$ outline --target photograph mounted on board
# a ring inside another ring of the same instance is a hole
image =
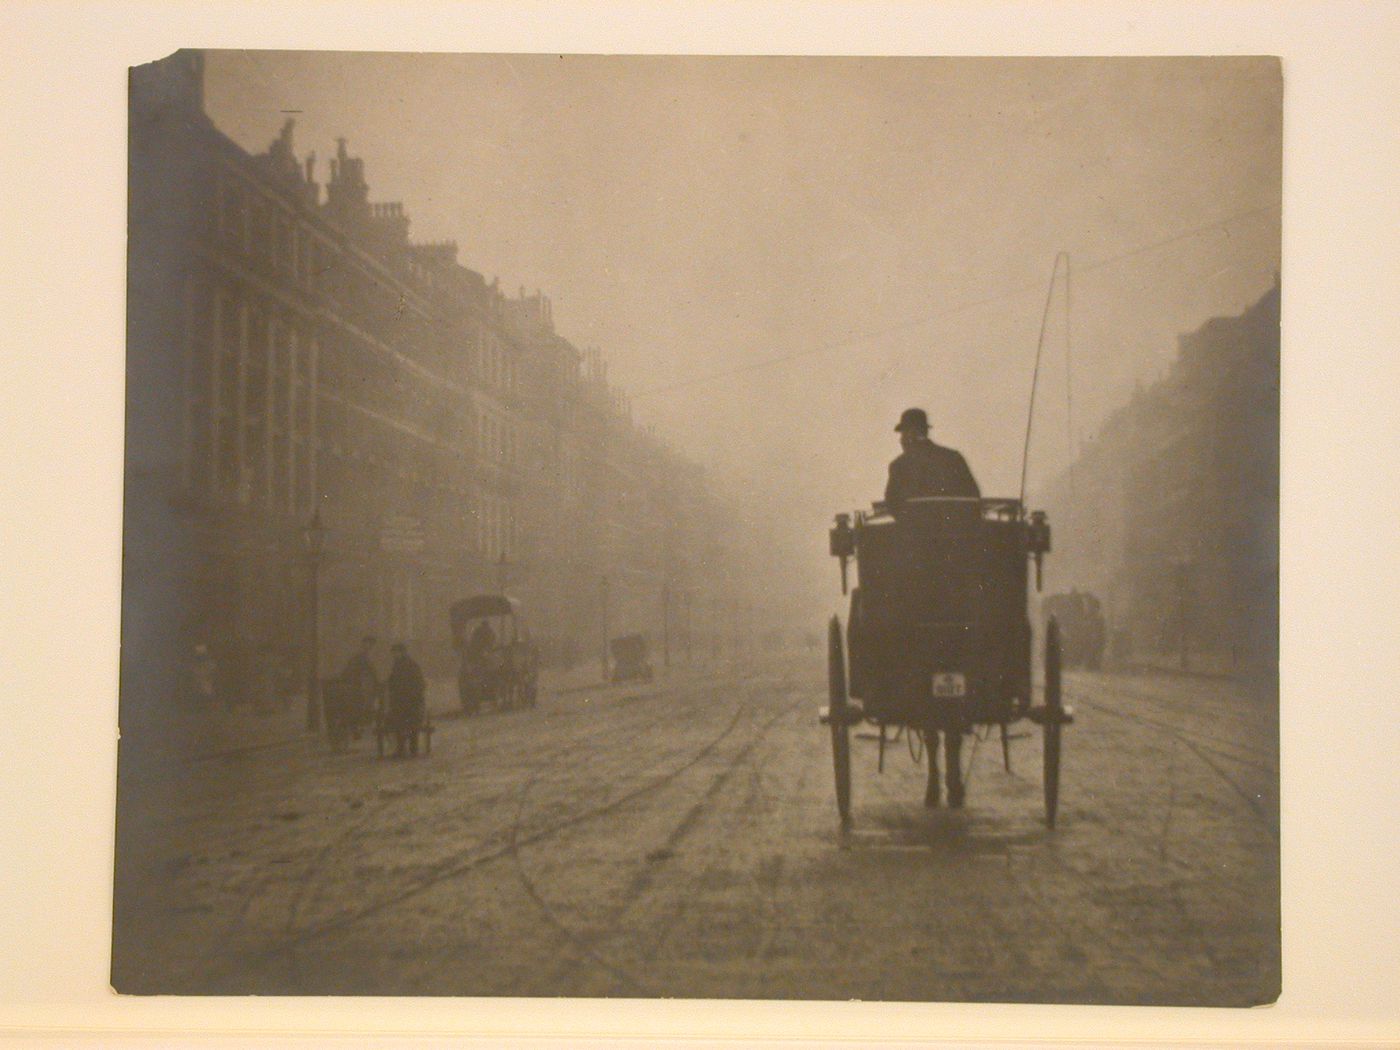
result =
[[[866,58],[180,51],[130,70],[127,380],[120,711],[112,982],[120,994],[586,997],[1255,1006],[1281,991],[1278,664],[1281,72],[1276,58]]]

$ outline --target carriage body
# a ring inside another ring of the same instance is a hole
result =
[[[650,681],[654,673],[648,659],[648,647],[644,635],[632,634],[612,639],[609,645],[613,666],[611,676],[612,682],[635,681]]]
[[[866,717],[876,722],[939,730],[1016,721],[1029,708],[1031,687],[1031,629],[1028,614],[1028,523],[1005,501],[950,499],[915,503],[895,518],[885,513],[858,520],[854,532],[859,583],[851,595],[847,640],[850,657],[849,695],[863,701]]]
[[[1045,779],[1047,820],[1053,827],[1057,802],[1060,728],[1073,719],[1061,703],[1058,631],[1052,620],[1046,630],[1044,681],[1038,690],[1033,681],[1033,638],[1028,606],[1032,562],[1038,587],[1042,557],[1050,550],[1050,531],[1043,512],[1027,515],[1020,500],[929,497],[907,501],[895,515],[878,503],[873,512],[839,516],[830,536],[832,554],[841,559],[844,591],[848,560],[855,559],[857,575],[844,637],[838,617],[831,620],[828,662],[831,704],[822,717],[832,730],[838,805],[844,825],[850,821],[849,728],[867,720],[878,727],[882,770],[886,729],[903,730],[935,744],[940,733],[956,745],[961,735],[978,727],[999,727],[1008,771],[1010,767],[1008,725],[1027,717],[1045,726]],[[950,782],[950,797],[960,806],[962,787]],[[930,756],[930,799],[935,798],[935,764]],[[949,747],[950,761],[956,762],[957,747]]]

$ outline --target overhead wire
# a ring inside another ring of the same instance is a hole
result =
[[[1065,362],[1066,424],[1068,452],[1070,457],[1069,482],[1072,502],[1074,499],[1074,463],[1077,458],[1077,446],[1073,422],[1073,388],[1072,343],[1073,294],[1071,255],[1066,251],[1065,260]]]
[[[968,301],[935,313],[907,320],[885,327],[851,335],[800,350],[642,390],[632,395],[632,400],[661,395],[715,382],[735,376],[783,365],[792,361],[853,347],[865,342],[918,327],[980,307],[1019,297],[1040,287],[1039,282],[1020,286]],[[1261,214],[1278,214],[1278,206],[1262,206],[1243,210],[1221,218],[1080,266],[1080,273],[1091,272],[1191,238]]]

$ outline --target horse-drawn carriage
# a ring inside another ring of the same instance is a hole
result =
[[[653,670],[648,659],[648,647],[645,637],[639,634],[630,634],[613,639],[609,646],[613,663],[611,679],[614,683],[626,681],[650,681],[653,676]]]
[[[452,644],[459,654],[458,691],[463,711],[472,715],[487,705],[502,709],[535,705],[538,689],[539,656],[518,600],[502,595],[480,595],[454,602],[449,611]]]
[[[931,498],[908,500],[896,515],[879,503],[872,512],[838,515],[830,535],[831,553],[840,559],[843,594],[847,589],[847,562],[856,559],[859,585],[853,588],[844,647],[839,616],[829,622],[829,706],[821,714],[832,736],[838,810],[844,826],[851,820],[850,729],[866,720],[877,727],[882,769],[887,732],[903,730],[929,754],[928,806],[938,804],[940,793],[936,747],[942,735],[950,806],[962,805],[961,737],[980,726],[1000,731],[1004,761],[1010,770],[1009,725],[1025,717],[1043,726],[1043,777],[1047,824],[1054,827],[1058,798],[1061,728],[1073,718],[1061,701],[1059,632],[1052,619],[1045,630],[1043,699],[1033,699],[1031,626],[1028,614],[1028,556],[1034,563],[1038,587],[1041,561],[1050,548],[1050,531],[1043,512],[1027,515],[1019,499]]]

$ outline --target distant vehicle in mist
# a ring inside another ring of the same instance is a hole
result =
[[[1046,621],[1053,617],[1060,627],[1063,661],[1065,666],[1098,670],[1101,666],[1107,635],[1106,623],[1099,599],[1091,593],[1073,588],[1070,592],[1048,595],[1041,602],[1042,617]]]

